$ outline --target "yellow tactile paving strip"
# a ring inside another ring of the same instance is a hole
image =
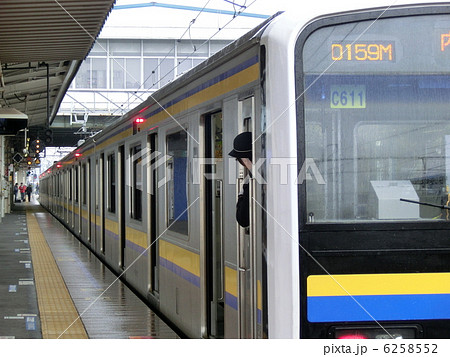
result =
[[[33,213],[27,211],[27,218],[29,241],[31,249],[33,266],[35,279],[35,285],[37,293],[41,324],[42,335],[44,339],[54,339],[58,338],[73,339],[87,339],[88,336],[63,279],[54,258],[36,219]]]

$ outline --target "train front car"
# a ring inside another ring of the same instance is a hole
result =
[[[450,180],[450,4],[391,7],[316,18],[302,30],[295,44],[295,89],[297,121],[298,163],[300,181],[298,185],[300,292],[300,338],[446,338],[450,329],[450,222]]]

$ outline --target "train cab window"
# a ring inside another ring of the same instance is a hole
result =
[[[116,163],[115,154],[112,154],[108,156],[107,160],[108,170],[107,168],[108,180],[107,203],[108,211],[112,213],[116,213],[116,178],[115,171]]]
[[[188,198],[187,189],[188,183],[187,174],[187,169],[188,165],[187,160],[187,135],[186,131],[182,130],[167,136],[167,154],[169,158],[166,163],[166,173],[167,221],[168,230],[179,233],[184,235],[188,235]]]
[[[132,166],[131,174],[132,174],[131,200],[131,205],[132,209],[131,216],[133,219],[141,221],[142,219],[142,196],[143,184],[142,169],[143,171],[142,159],[141,146],[139,145],[130,149],[130,153]]]
[[[450,95],[450,81],[447,74],[450,70],[450,48],[441,43],[444,22],[448,24],[448,17],[439,15],[422,16],[384,19],[324,27],[313,32],[304,43],[298,42],[297,65],[303,67],[303,75],[297,80],[297,93],[304,93],[303,124],[299,126],[299,156],[306,154],[299,166],[303,167],[303,176],[298,179],[307,186],[304,190],[305,220],[310,223],[333,222],[422,221],[438,222],[449,219],[449,212],[441,206],[450,204],[450,122],[448,118],[448,99]]]

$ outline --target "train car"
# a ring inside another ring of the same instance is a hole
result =
[[[195,338],[433,338],[449,337],[450,257],[449,220],[450,184],[450,103],[450,3],[399,5],[361,10],[347,9],[331,14],[308,13],[277,14],[200,65],[155,93],[116,123],[100,132],[40,176],[40,203],[46,207],[134,289],[186,335]],[[236,135],[251,132],[252,174],[229,155]],[[249,184],[249,226],[241,227],[236,220],[236,202],[244,184]]]

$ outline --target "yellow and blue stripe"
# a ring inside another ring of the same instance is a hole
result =
[[[190,251],[164,240],[160,239],[159,241],[160,265],[189,282],[197,287],[200,287],[200,258],[199,254]]]
[[[450,319],[450,273],[413,273],[409,274],[369,274],[347,275],[312,275],[307,278],[307,316],[309,322],[343,322],[384,321],[420,320]]]

